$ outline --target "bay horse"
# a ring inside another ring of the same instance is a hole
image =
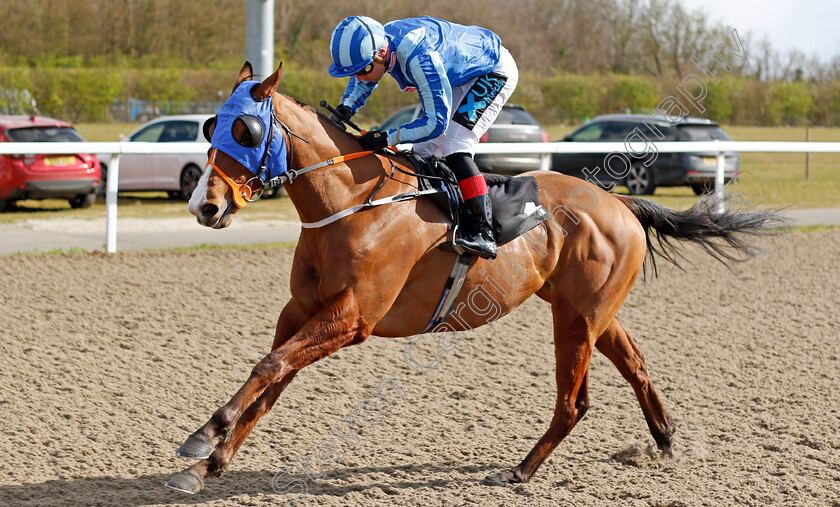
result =
[[[673,211],[645,199],[609,194],[580,179],[548,171],[535,171],[541,203],[551,213],[551,224],[540,226],[540,234],[520,237],[500,247],[500,255],[522,272],[521,281],[503,293],[482,278],[492,261],[477,259],[470,269],[457,303],[483,283],[498,305],[497,316],[506,315],[534,294],[550,304],[553,320],[557,393],[554,415],[544,435],[519,465],[486,477],[486,484],[527,483],[552,451],[586,413],[588,406],[588,368],[594,348],[606,356],[633,388],[655,443],[669,455],[674,426],[647,372],[643,355],[616,316],[648,257],[655,263],[654,252],[677,264],[679,249],[670,239],[694,241],[724,263],[756,255],[751,238],[776,226],[777,216],[771,211],[729,211],[719,214],[704,200],[688,211]],[[280,313],[270,353],[258,362],[238,392],[180,447],[176,455],[200,460],[168,481],[167,486],[193,494],[203,489],[205,477],[222,474],[259,419],[269,411],[283,390],[302,368],[350,345],[361,344],[372,334],[382,337],[409,337],[423,332],[443,290],[456,254],[439,247],[452,235],[450,219],[429,199],[423,198],[363,210],[319,228],[303,228],[294,254],[290,282],[291,298]],[[391,169],[393,165],[409,173],[413,170],[404,156],[376,153],[305,173],[283,184],[302,222],[312,224],[365,201],[373,194],[389,196],[416,190],[417,178]],[[316,110],[276,91],[283,65],[249,90],[253,101],[270,101],[273,116],[266,123],[287,145],[290,171],[361,151],[358,140]],[[227,228],[239,207],[241,185],[253,185],[256,171],[217,149],[187,206],[201,226]],[[468,310],[444,321],[454,330],[465,331],[487,323],[487,317]],[[248,132],[240,121],[225,133],[241,144]],[[251,80],[252,68],[246,61],[233,87]],[[657,243],[648,239],[655,232]]]

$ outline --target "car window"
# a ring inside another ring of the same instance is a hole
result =
[[[73,128],[67,127],[26,127],[22,128],[10,129],[5,131],[6,136],[13,142],[83,142],[82,138]]]
[[[610,122],[605,126],[599,140],[620,141],[624,141],[629,134],[637,127],[637,123],[625,122]]]
[[[134,142],[158,142],[165,125],[161,122],[147,126],[135,134],[131,136],[130,140]]]
[[[691,141],[708,141],[715,140],[728,141],[732,140],[720,127],[711,125],[688,125],[680,127],[680,131],[683,139]]]
[[[385,121],[379,128],[381,130],[386,130],[395,129],[400,126],[413,120],[417,110],[417,107],[410,107],[403,110],[399,111]]]
[[[517,108],[505,107],[501,111],[493,124],[513,124],[536,125],[540,124],[525,110]]]
[[[198,124],[195,122],[178,120],[180,121],[174,121],[166,122],[158,142],[189,142],[194,141],[198,132]]]
[[[595,123],[584,127],[572,136],[572,140],[577,142],[580,141],[597,141],[600,137],[605,126],[605,123]]]

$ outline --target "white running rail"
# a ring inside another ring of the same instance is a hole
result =
[[[725,152],[814,153],[840,153],[840,142],[789,142],[733,141],[669,142],[639,142],[635,143],[615,142],[563,142],[541,143],[482,143],[476,146],[476,153],[487,154],[542,154],[541,169],[550,168],[550,153],[619,153],[632,154],[641,159],[653,153],[716,153],[717,163],[715,182],[715,192],[721,207],[723,198]],[[120,154],[149,154],[206,153],[209,149],[209,143],[154,143],[132,142],[28,143],[9,142],[0,144],[0,154],[69,154],[82,153],[111,154],[111,161],[108,167],[106,195],[106,252],[113,253],[117,252],[117,200]]]

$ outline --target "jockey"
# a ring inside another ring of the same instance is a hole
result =
[[[341,21],[332,34],[330,48],[333,61],[328,73],[334,77],[351,77],[337,111],[343,120],[348,120],[361,108],[386,72],[394,78],[403,91],[417,91],[423,111],[417,119],[388,131],[369,131],[358,139],[365,150],[376,150],[401,143],[414,143],[413,149],[419,156],[444,158],[458,180],[465,205],[462,215],[463,234],[454,240],[455,246],[485,258],[495,259],[497,250],[492,224],[492,211],[486,182],[473,160],[475,145],[492,124],[518,83],[518,70],[514,60],[495,33],[477,26],[465,26],[426,16],[393,21],[384,25],[366,16],[351,16]]]

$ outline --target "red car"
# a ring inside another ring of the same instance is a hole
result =
[[[91,154],[80,153],[71,155],[43,154],[0,155],[0,212],[16,201],[26,199],[67,198],[72,208],[85,208],[91,206],[94,202],[101,183],[101,167],[96,157]],[[0,115],[0,142],[83,142],[82,138],[71,124],[55,119],[32,116],[14,116]]]

